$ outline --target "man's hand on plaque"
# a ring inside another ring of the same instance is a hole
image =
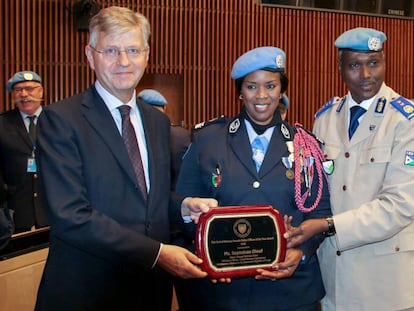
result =
[[[325,219],[309,219],[304,221],[297,227],[291,226],[289,219],[290,218],[286,219],[286,215],[284,219],[285,223],[286,231],[284,234],[284,238],[286,239],[288,248],[292,248],[297,246],[305,242],[309,239],[315,235],[326,231],[327,223]]]
[[[297,249],[289,248],[291,249],[287,249],[286,254],[285,261],[278,263],[271,268],[274,270],[257,269],[258,275],[255,276],[255,279],[258,280],[271,279],[269,280],[275,281],[278,279],[287,278],[291,277],[300,263],[303,254],[301,250]]]
[[[183,201],[181,205],[181,213],[183,217],[190,217],[192,221],[196,224],[198,223],[199,216],[203,213],[207,213],[212,207],[217,207],[219,202],[215,199],[211,198],[188,197],[183,200]]]

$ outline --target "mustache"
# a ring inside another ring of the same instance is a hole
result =
[[[41,102],[45,100],[42,98],[37,98],[29,95],[24,98],[18,98],[14,99],[13,103],[16,104],[27,101],[37,102]]]

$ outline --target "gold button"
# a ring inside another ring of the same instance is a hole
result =
[[[260,187],[260,182],[258,181],[254,181],[253,184],[253,188],[257,189],[258,188]]]

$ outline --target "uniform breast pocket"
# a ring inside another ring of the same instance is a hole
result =
[[[391,146],[377,146],[379,147],[374,147],[362,150],[360,157],[360,164],[363,165],[375,164],[380,165],[386,165],[391,159]]]
[[[329,144],[325,144],[323,151],[326,156],[326,159],[329,160],[335,160],[337,159],[339,155],[341,150],[340,146],[333,145]]]

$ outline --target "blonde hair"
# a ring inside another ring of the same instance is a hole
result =
[[[98,39],[101,32],[108,34],[119,35],[138,27],[141,30],[146,47],[147,47],[151,31],[148,19],[140,13],[136,12],[124,7],[112,6],[101,10],[90,20],[89,27],[90,38],[89,39],[89,45],[95,47]]]

